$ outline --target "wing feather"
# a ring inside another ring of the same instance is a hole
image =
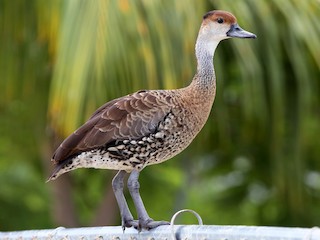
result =
[[[159,124],[171,110],[172,105],[168,104],[167,100],[162,101],[157,95],[155,91],[142,91],[110,101],[102,106],[90,117],[88,121],[62,142],[61,144],[55,152],[52,159],[56,163],[60,163],[84,151],[102,147],[115,140],[131,140],[141,138],[155,132]]]

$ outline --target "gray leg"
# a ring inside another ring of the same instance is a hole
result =
[[[163,221],[155,221],[149,217],[149,216],[145,208],[139,192],[140,185],[138,181],[139,175],[139,171],[135,170],[133,170],[129,177],[128,182],[128,188],[132,197],[138,215],[139,223],[138,229],[150,229],[155,228],[161,225],[169,225],[169,222]]]
[[[127,227],[132,227],[130,226],[138,227],[138,222],[134,220],[132,215],[129,209],[125,198],[123,192],[124,185],[123,180],[126,173],[125,171],[119,171],[115,176],[112,181],[112,185],[115,196],[120,210],[121,217],[123,230]]]

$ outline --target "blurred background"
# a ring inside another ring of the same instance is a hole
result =
[[[45,228],[108,225],[120,225],[119,212],[112,192],[111,181],[116,171],[81,169],[64,175],[54,182],[45,183],[53,167],[50,161],[51,155],[60,142],[84,122],[103,103],[117,97],[142,89],[169,89],[183,87],[190,83],[196,69],[194,46],[203,14],[214,9],[222,9],[232,12],[238,19],[239,25],[258,36],[256,40],[234,39],[222,42],[216,52],[214,61],[217,78],[217,94],[213,109],[206,126],[188,149],[173,159],[162,164],[148,167],[141,174],[141,194],[151,217],[158,220],[169,220],[178,209],[190,208],[198,212],[207,225],[222,224],[292,226],[309,227],[320,224],[320,0],[265,0],[159,1],[99,0],[95,1],[77,0],[0,0],[0,230],[41,229]],[[187,214],[177,220],[181,224],[197,223],[193,216]],[[129,206],[133,209],[132,200],[128,197]]]

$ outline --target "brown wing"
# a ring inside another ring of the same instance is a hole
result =
[[[55,152],[52,159],[56,164],[82,152],[101,147],[115,140],[138,139],[155,131],[160,121],[164,119],[171,109],[170,102],[170,97],[162,98],[156,97],[158,96],[157,91],[139,91],[139,92],[116,99],[109,102],[100,107],[91,117],[88,121],[62,142],[61,144]]]

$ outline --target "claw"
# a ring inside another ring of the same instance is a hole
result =
[[[140,220],[139,222],[139,226],[138,230],[141,231],[143,229],[149,230],[164,225],[170,225],[170,223],[166,221],[154,221],[154,220],[150,218],[145,220]]]
[[[138,229],[139,225],[139,224],[138,220],[129,219],[125,220],[127,219],[123,219],[122,222],[122,226],[123,232],[124,232],[126,228],[134,227],[134,228]]]

